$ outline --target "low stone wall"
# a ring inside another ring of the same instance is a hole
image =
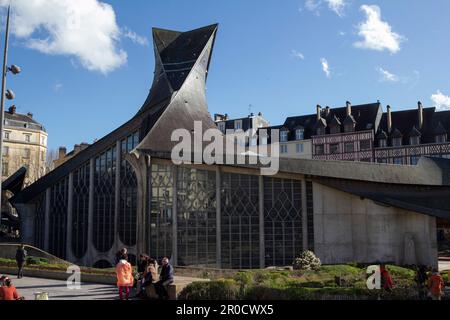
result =
[[[63,281],[67,280],[70,274],[62,271],[45,270],[29,268],[24,268],[24,276],[27,277],[42,278],[46,279],[63,280]],[[91,274],[81,273],[81,282],[88,283],[93,283],[109,285],[116,285],[116,277],[111,275],[107,275]],[[17,269],[12,267],[0,266],[0,274],[7,274],[14,275],[17,273]]]
[[[52,255],[38,248],[29,245],[25,245],[25,249],[27,252],[28,256],[31,256],[40,258],[44,258],[48,260],[50,264],[67,264],[69,263]],[[15,260],[16,251],[19,245],[20,244],[6,243],[0,243],[0,258],[9,259]]]

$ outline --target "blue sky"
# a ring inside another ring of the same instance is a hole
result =
[[[247,116],[250,104],[253,113],[261,111],[272,124],[280,124],[289,116],[315,112],[315,104],[334,107],[344,106],[346,100],[359,104],[380,101],[385,106],[389,103],[395,110],[415,108],[419,99],[427,106],[438,105],[442,108],[450,108],[450,62],[448,58],[450,50],[450,0],[402,0],[370,1],[348,0],[248,0],[244,1],[178,0],[151,1],[145,0],[85,0],[95,11],[91,14],[89,6],[79,11],[80,1],[59,0],[57,8],[52,3],[57,0],[46,0],[54,12],[50,13],[35,0],[16,0],[16,13],[10,52],[10,62],[21,66],[24,73],[15,77],[9,76],[7,86],[15,91],[18,112],[33,112],[36,119],[45,125],[49,134],[49,148],[54,149],[61,145],[72,148],[75,143],[92,142],[113,130],[135,114],[145,99],[152,82],[154,62],[151,34],[152,26],[178,30],[187,30],[218,22],[220,26],[207,86],[210,113],[227,113],[232,117]],[[71,13],[77,11],[84,28],[58,29],[62,21],[70,19]],[[0,0],[1,7],[7,0]],[[99,33],[102,41],[95,38]]]

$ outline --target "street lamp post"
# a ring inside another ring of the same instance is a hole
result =
[[[3,162],[3,142],[4,134],[3,130],[4,126],[4,111],[5,99],[12,100],[15,96],[12,90],[6,90],[6,80],[7,72],[10,71],[13,75],[20,73],[21,71],[20,67],[13,65],[9,67],[7,66],[8,60],[9,32],[10,26],[10,18],[11,6],[8,6],[6,26],[5,39],[4,56],[3,60],[2,81],[1,93],[0,102],[0,172],[1,176],[0,181],[0,227],[2,223],[2,196]]]

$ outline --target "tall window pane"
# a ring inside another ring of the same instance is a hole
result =
[[[233,268],[244,269],[259,268],[259,204],[258,197],[259,191],[258,176],[222,173],[221,204],[221,233],[222,255],[221,259],[223,268]]]
[[[177,218],[178,228],[178,264],[182,266],[201,266],[212,267],[216,266],[216,173],[213,171],[209,171],[180,167],[178,169],[178,214]]]

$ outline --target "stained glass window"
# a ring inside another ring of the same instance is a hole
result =
[[[269,178],[264,178],[264,219],[265,241],[265,260],[266,266],[286,266],[291,265],[295,258],[301,253],[303,248],[302,231],[302,222],[301,185],[301,181],[283,179]]]
[[[178,237],[178,264],[182,266],[197,266],[216,267],[216,175],[215,171],[200,170],[191,168],[178,167],[178,210],[177,215]]]
[[[257,176],[225,173],[222,176],[221,201],[221,240],[222,254],[221,256],[222,268],[252,269],[260,267],[259,254],[259,185]]]
[[[139,144],[139,136],[137,132],[134,134],[129,136],[121,141],[121,148],[122,160],[121,158],[120,189],[119,222],[118,228],[121,241],[128,246],[133,246],[136,244],[137,226],[137,181],[136,176],[132,167],[125,158],[125,155],[134,149]]]
[[[73,189],[72,212],[72,250],[75,256],[80,259],[83,257],[87,250],[88,228],[89,200],[89,190],[90,168],[90,163],[84,165],[73,173]]]
[[[49,220],[50,225],[49,232],[49,252],[54,255],[62,259],[66,259],[66,246],[67,224],[68,195],[68,194],[68,178],[63,179],[51,187],[50,210],[50,215]]]
[[[115,185],[116,163],[116,147],[114,146],[95,159],[94,182],[94,201],[93,224],[93,239],[95,248],[101,252],[107,252],[112,248],[114,241],[114,232],[115,200]]]
[[[173,195],[174,190],[173,167],[169,165],[161,165],[153,164],[151,172],[151,202],[150,225],[150,252],[152,256],[160,258],[166,256],[170,258],[172,257],[172,237],[173,215]]]

